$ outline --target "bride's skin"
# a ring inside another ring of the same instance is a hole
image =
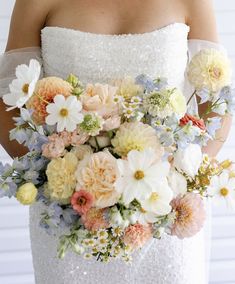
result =
[[[148,0],[144,1],[140,0],[42,0],[16,0],[15,8],[12,15],[11,24],[6,51],[19,48],[35,46],[40,46],[40,31],[45,26],[57,26],[81,30],[82,31],[104,34],[142,33],[155,30],[175,22],[180,22],[188,24],[190,28],[189,38],[218,42],[215,19],[211,0]],[[8,142],[9,130],[13,128],[12,117],[18,113],[15,111],[5,112],[5,107],[1,99],[0,102],[0,142],[12,157],[20,156],[28,151],[23,146],[19,146],[16,142]],[[231,117],[225,117],[223,120],[223,126],[218,135],[219,139],[210,143],[204,150],[212,156],[216,155],[222,146],[227,137],[231,124]]]

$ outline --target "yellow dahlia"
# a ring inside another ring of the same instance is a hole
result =
[[[33,119],[38,125],[45,123],[45,119],[48,114],[46,110],[47,105],[53,102],[55,96],[59,94],[64,95],[62,96],[67,97],[71,95],[72,91],[72,86],[67,82],[60,78],[56,77],[48,77],[38,81],[38,82],[36,86],[34,94],[29,100],[26,105],[27,108],[33,110]]]
[[[191,84],[198,90],[205,88],[209,89],[210,91],[217,92],[223,87],[231,83],[231,66],[229,61],[227,57],[221,52],[217,50],[213,49],[203,49],[193,57],[189,65],[188,72],[188,78]]]
[[[163,149],[160,144],[159,140],[154,129],[150,126],[141,122],[129,122],[131,123],[125,122],[127,123],[122,124],[116,133],[115,137],[113,138],[111,142],[114,148],[115,153],[122,157],[127,155],[131,150],[135,150],[142,151],[148,148],[155,149],[157,158],[161,157],[163,153]]]
[[[74,192],[76,184],[75,172],[77,168],[78,160],[75,154],[69,152],[62,158],[57,158],[52,160],[48,165],[46,172],[48,179],[47,188],[46,186],[45,194],[50,198],[63,204],[69,204],[71,196]]]

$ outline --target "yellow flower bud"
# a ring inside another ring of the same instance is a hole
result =
[[[35,202],[37,195],[38,191],[34,184],[32,183],[26,183],[19,187],[19,188],[16,194],[16,197],[19,202],[24,205],[29,205]]]
[[[229,169],[227,168],[231,167],[232,163],[230,160],[226,160],[224,161],[220,164],[223,169]]]

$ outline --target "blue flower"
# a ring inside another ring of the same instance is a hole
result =
[[[221,128],[221,118],[219,117],[211,117],[213,118],[208,118],[206,122],[206,129],[208,133],[212,138],[215,137],[216,131]]]
[[[148,92],[152,92],[156,87],[155,83],[154,82],[151,78],[144,74],[140,74],[142,75],[137,76],[135,80],[135,83],[144,87],[144,89]]]

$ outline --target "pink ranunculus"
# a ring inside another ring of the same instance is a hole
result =
[[[191,237],[200,231],[203,226],[206,217],[206,213],[203,202],[202,197],[195,193],[188,193],[183,196],[179,195],[174,199],[172,200],[171,205],[173,209],[176,213],[176,219],[171,229],[171,234],[176,236],[181,239],[188,237]]]
[[[72,136],[71,132],[69,132],[65,130],[63,132],[59,133],[60,138],[63,140],[65,147],[67,147],[71,145],[71,134]]]
[[[84,190],[81,190],[74,193],[71,198],[71,204],[74,210],[78,212],[81,215],[86,214],[91,207],[92,207],[94,200],[94,198],[92,194]]]
[[[108,222],[105,218],[105,213],[106,209],[101,209],[91,208],[90,210],[81,216],[81,220],[87,230],[94,231],[100,230],[101,229],[105,229],[109,227],[109,223]]]
[[[119,115],[115,115],[113,116],[112,116],[106,119],[105,120],[103,127],[103,131],[108,131],[119,128],[121,123],[121,119]]]
[[[76,129],[71,135],[71,145],[75,146],[79,146],[80,145],[85,144],[86,140],[87,142],[89,138],[89,135],[85,133],[79,133]]]
[[[43,145],[42,148],[42,155],[47,158],[51,159],[60,157],[64,155],[65,151],[65,147],[63,139],[59,137],[60,136],[56,134],[52,134],[52,135],[47,138],[49,138],[49,142]]]
[[[152,232],[152,226],[150,225],[144,225],[137,223],[136,224],[128,226],[125,230],[124,233],[123,240],[125,244],[129,246],[133,249],[137,249],[141,247],[149,240],[150,240],[153,235]]]
[[[101,84],[97,83],[93,85],[92,84],[88,84],[85,91],[81,96],[81,100],[83,107],[84,110],[90,112],[95,112],[103,118],[108,117],[112,114],[117,114],[119,110],[119,109],[118,105],[114,102],[114,95],[115,97],[118,88],[107,84]]]

